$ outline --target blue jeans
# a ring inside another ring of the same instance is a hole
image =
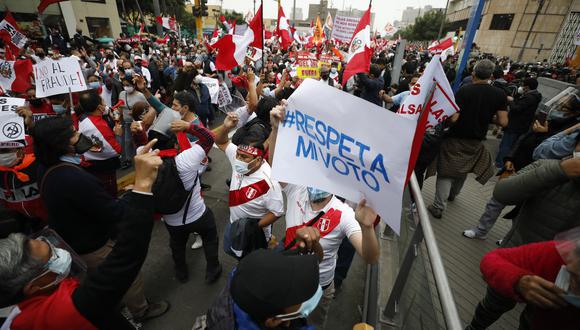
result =
[[[495,162],[497,168],[503,168],[504,164],[504,158],[510,151],[512,147],[521,135],[522,134],[509,132],[504,132],[504,134],[500,144],[498,153]]]

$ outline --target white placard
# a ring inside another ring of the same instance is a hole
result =
[[[65,57],[57,60],[47,59],[39,63],[34,65],[33,70],[36,83],[36,97],[45,97],[58,94],[64,94],[69,92],[74,92],[83,91],[87,89],[86,83],[78,60],[70,57]]]
[[[25,138],[25,129],[24,122],[22,117],[14,113],[0,116],[0,142],[5,142],[10,141],[21,140]]]
[[[211,99],[211,103],[213,104],[217,104],[218,100],[219,87],[219,83],[218,79],[207,77],[202,77],[201,82],[202,83],[208,87],[209,92]]]
[[[272,178],[279,181],[319,188],[353,201],[359,201],[364,195],[369,204],[395,232],[399,233],[403,192],[412,142],[416,125],[416,120],[401,117],[369,102],[312,79],[306,79],[288,100],[285,122],[280,123],[272,171]]]
[[[220,108],[230,104],[232,103],[232,98],[228,88],[226,84],[222,83],[219,88],[218,99],[217,103]]]
[[[334,22],[334,26],[332,32],[332,38],[336,39],[340,41],[348,43],[350,42],[356,28],[361,17],[356,17],[344,16],[336,15]]]
[[[0,115],[7,114],[11,114],[15,113],[16,109],[25,105],[26,100],[22,98],[2,97],[0,97]]]

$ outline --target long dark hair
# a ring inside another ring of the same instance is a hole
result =
[[[74,136],[73,123],[69,118],[63,117],[49,117],[36,122],[32,134],[34,141],[34,152],[37,160],[42,164],[46,166],[51,166],[60,162],[60,157],[71,152],[70,139]]]

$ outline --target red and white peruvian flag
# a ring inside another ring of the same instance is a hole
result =
[[[371,40],[370,13],[371,9],[370,5],[368,9],[364,14],[358,23],[350,43],[348,54],[346,59],[347,63],[343,75],[343,85],[345,85],[349,78],[355,74],[360,73],[368,73],[370,68],[371,58],[373,52],[371,46]]]
[[[173,31],[177,31],[177,27],[175,18],[173,17],[165,17],[157,16],[155,20],[165,28]]]
[[[261,5],[256,14],[250,23],[248,29],[241,35],[227,34],[210,46],[218,50],[215,64],[217,69],[227,71],[239,65],[243,65],[247,52],[248,47],[250,46],[262,49],[263,40],[262,13],[262,8]]]
[[[437,41],[430,45],[428,49],[430,53],[435,54],[440,54],[441,56],[441,60],[445,61],[447,57],[448,56],[452,56],[455,54],[454,43],[452,38],[449,38],[439,43]]]
[[[285,14],[281,5],[279,5],[278,10],[278,19],[276,33],[275,33],[281,40],[280,44],[282,49],[288,49],[292,42],[292,37],[290,32],[290,28],[288,20],[285,15]]]
[[[26,60],[6,61],[0,59],[0,87],[5,91],[9,90],[18,93],[24,93],[31,85],[31,80],[33,68],[31,60],[27,59]]]
[[[227,33],[229,34],[233,34],[233,28],[229,22],[226,19],[224,15],[221,15],[220,17],[220,21],[223,25],[225,28]]]

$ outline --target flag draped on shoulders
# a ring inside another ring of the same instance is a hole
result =
[[[224,36],[212,45],[211,47],[218,50],[218,54],[216,58],[216,69],[226,71],[243,64],[246,56],[248,47],[251,46],[257,48],[262,49],[263,39],[262,14],[262,8],[261,5],[256,14],[253,18],[243,35],[228,34]]]
[[[371,7],[369,6],[368,10],[364,13],[357,25],[350,43],[348,54],[346,59],[347,63],[343,75],[343,85],[345,85],[349,78],[355,74],[364,72],[368,74],[372,55],[371,40],[370,15]]]

